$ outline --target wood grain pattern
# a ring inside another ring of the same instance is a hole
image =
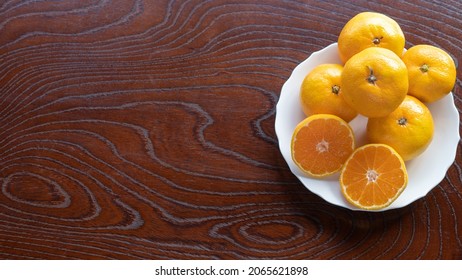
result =
[[[462,3],[457,1],[356,1],[350,4],[343,1],[215,0],[201,1],[152,0],[96,0],[67,1],[0,0],[0,259],[393,259],[462,259],[462,150],[459,146],[456,159],[443,181],[424,198],[403,209],[379,213],[352,212],[330,205],[305,189],[290,172],[279,151],[274,130],[275,109],[281,87],[295,66],[313,52],[335,41],[345,22],[359,11],[372,10],[388,14],[398,21],[406,35],[407,45],[429,43],[446,49],[458,63],[462,55]],[[457,82],[454,90],[456,106],[461,109],[462,69],[458,66]]]

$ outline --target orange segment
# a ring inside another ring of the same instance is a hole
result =
[[[340,170],[346,160],[354,149],[354,139],[353,132],[349,125],[342,119],[336,116],[329,114],[317,114],[309,117],[298,124],[294,131],[291,144],[292,157],[296,165],[305,173],[314,177],[324,177],[332,174]]]
[[[403,159],[394,149],[387,145],[381,144],[368,144],[355,150],[346,162],[340,176],[340,182],[342,193],[348,202],[357,207],[362,209],[375,210],[384,208],[388,206],[400,195],[407,185],[408,179],[406,168]]]

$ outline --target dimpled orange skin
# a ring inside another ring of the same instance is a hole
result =
[[[343,98],[349,105],[359,113],[367,117],[383,117],[395,110],[404,99],[408,90],[407,68],[401,59],[394,53],[388,49],[380,48],[368,48],[355,55],[345,64],[341,79],[343,87]]]
[[[357,114],[342,98],[341,74],[344,66],[337,64],[321,64],[311,70],[303,80],[300,90],[300,99],[303,111],[308,116],[316,114],[332,114],[337,116],[348,122],[355,118]]]
[[[408,95],[399,107],[388,116],[381,118],[369,118],[367,124],[367,137],[371,143],[380,143],[389,145],[397,151],[405,161],[411,160],[424,152],[432,141],[434,130],[434,124],[431,112],[423,103],[416,98]]]
[[[405,52],[402,58],[408,69],[409,77],[409,94],[414,96],[425,103],[437,101],[445,96],[453,89],[456,79],[456,67],[452,58],[448,53],[441,49],[430,45],[415,45]]]
[[[355,54],[369,47],[377,47],[389,49],[399,56],[401,56],[403,52],[405,44],[405,39],[404,34],[397,22],[384,14],[371,12],[364,12],[356,15],[347,22],[340,33],[338,39],[338,44],[339,54],[342,61],[344,63]]]

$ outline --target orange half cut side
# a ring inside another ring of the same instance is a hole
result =
[[[408,179],[407,171],[403,159],[394,149],[387,145],[383,144],[367,144],[355,150],[346,162],[339,178],[342,193],[348,202],[359,208],[369,210],[375,210],[382,209],[390,205],[403,191],[407,185]]]
[[[354,149],[355,145],[353,132],[350,126],[342,119],[334,115],[328,114],[317,114],[309,117],[300,122],[295,129],[292,137],[291,146],[292,159],[297,166],[306,174],[313,177],[325,177],[339,171]]]

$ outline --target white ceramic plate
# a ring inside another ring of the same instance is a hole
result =
[[[459,115],[454,103],[453,94],[451,93],[440,100],[428,105],[434,119],[435,133],[432,142],[425,152],[416,158],[406,163],[409,178],[408,185],[401,195],[388,207],[380,211],[400,208],[406,206],[418,199],[423,197],[433,188],[443,180],[449,167],[454,163],[458,143],[460,139],[459,132]],[[293,131],[298,123],[305,118],[299,102],[299,89],[304,78],[315,66],[325,63],[341,63],[337,50],[337,44],[335,43],[323,49],[314,53],[294,69],[291,75],[282,88],[276,111],[275,128],[281,152],[294,175],[311,191],[332,204],[355,210],[359,210],[347,202],[341,193],[338,181],[339,173],[323,179],[316,179],[308,177],[302,173],[294,163],[291,157],[290,144]],[[360,115],[349,123],[354,130],[358,147],[366,143],[365,136],[366,118]]]

